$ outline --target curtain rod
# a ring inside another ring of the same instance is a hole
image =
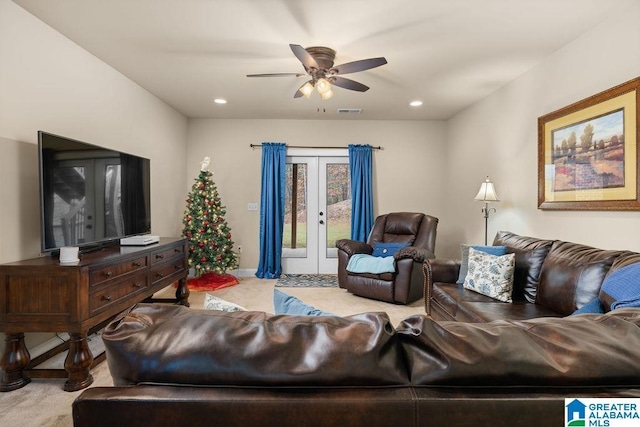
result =
[[[286,145],[287,148],[297,148],[318,149],[340,149],[349,148],[347,147],[341,146],[343,147],[337,146],[304,146]],[[262,148],[262,144],[250,144],[250,148]],[[380,146],[372,146],[371,148],[375,150],[380,150],[383,148]]]

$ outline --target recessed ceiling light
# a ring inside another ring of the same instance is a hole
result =
[[[228,102],[224,99],[220,98],[216,98],[215,100],[214,98],[214,102],[217,104],[225,104]]]
[[[418,107],[423,105],[423,102],[421,101],[415,100],[417,101],[414,101],[410,102],[410,106],[414,107]]]

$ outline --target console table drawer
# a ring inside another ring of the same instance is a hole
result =
[[[90,293],[89,304],[90,314],[93,315],[97,312],[111,305],[121,301],[129,296],[145,290],[148,288],[148,281],[145,275],[139,275],[115,284],[101,287]]]
[[[146,269],[147,265],[147,256],[143,256],[133,260],[96,269],[90,271],[90,282],[92,286],[103,282],[107,280],[111,280],[132,272]]]
[[[172,248],[160,251],[153,252],[150,257],[151,259],[151,265],[158,264],[167,261],[178,256],[181,261],[184,257],[184,245],[179,245],[181,246],[176,246]]]
[[[153,268],[150,273],[151,282],[154,284],[166,278],[176,274],[181,273],[185,271],[185,267],[184,262],[182,258],[179,259],[167,264],[158,266]]]

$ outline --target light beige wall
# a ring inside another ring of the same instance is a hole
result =
[[[450,198],[447,210],[450,220],[455,226],[451,241],[439,241],[440,247],[447,246],[447,252],[456,255],[460,242],[481,243],[484,238],[484,220],[480,211],[481,205],[473,199],[485,175],[490,175],[503,202],[494,205],[498,211],[491,216],[489,226],[490,240],[500,230],[509,230],[520,234],[578,242],[604,248],[640,250],[640,212],[556,211],[544,211],[537,209],[537,118],[541,116],[636,77],[640,75],[640,28],[637,24],[640,17],[640,4],[620,14],[614,19],[594,28],[588,33],[558,51],[524,75],[450,120],[447,125],[449,150],[446,155]]]
[[[181,208],[185,184],[187,119],[128,79],[8,0],[0,0],[0,263],[37,256],[40,250],[37,130],[44,130],[76,139],[150,158],[152,170],[152,234],[179,235]]]
[[[446,195],[443,181],[445,138],[443,122],[377,121],[226,120],[201,119],[189,121],[187,165],[188,184],[185,193],[189,190],[199,171],[201,161],[206,155],[211,157],[211,170],[222,201],[227,209],[226,218],[231,228],[234,242],[242,245],[241,269],[255,269],[258,263],[259,221],[259,212],[247,211],[247,203],[260,201],[261,150],[257,148],[251,149],[248,145],[266,142],[284,142],[289,145],[312,146],[335,146],[346,147],[351,143],[383,146],[382,150],[373,152],[374,174],[375,214],[393,211],[417,211],[443,218],[442,227],[446,230],[447,222],[444,218],[443,199]]]

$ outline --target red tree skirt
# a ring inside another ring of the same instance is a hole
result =
[[[239,283],[236,277],[230,274],[225,274],[207,273],[200,276],[200,277],[188,279],[187,284],[190,291],[211,291],[228,287],[235,285]]]

